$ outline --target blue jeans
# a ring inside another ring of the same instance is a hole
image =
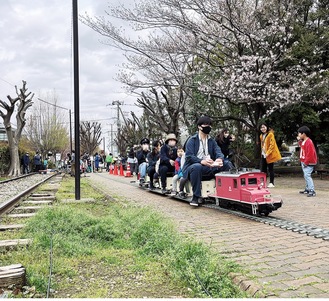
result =
[[[145,180],[146,172],[148,164],[147,162],[144,162],[140,164],[138,168],[139,168],[140,178],[144,178]]]
[[[314,191],[314,185],[313,180],[311,176],[314,169],[314,166],[310,165],[306,165],[303,163],[301,163],[302,168],[304,176],[304,177],[306,184],[306,188],[304,188],[308,191]]]

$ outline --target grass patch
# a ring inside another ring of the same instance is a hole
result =
[[[5,264],[20,263],[27,267],[27,277],[30,286],[35,286],[39,296],[44,298],[48,282],[50,245],[53,245],[53,268],[52,287],[55,291],[51,296],[58,298],[157,298],[190,297],[239,298],[247,296],[231,283],[228,273],[238,271],[238,266],[215,254],[209,247],[185,238],[178,234],[172,222],[149,208],[142,208],[123,202],[107,202],[99,194],[92,192],[96,199],[95,204],[60,204],[44,209],[27,221],[26,226],[21,232],[22,237],[33,238],[33,245],[27,249],[22,249],[4,254],[0,254],[0,261]],[[64,181],[60,198],[66,199],[69,193],[66,185],[71,185],[69,181]]]

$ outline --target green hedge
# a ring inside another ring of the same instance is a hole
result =
[[[1,143],[0,146],[0,174],[7,174],[9,169],[10,163],[10,157],[9,148],[7,144],[5,143]]]

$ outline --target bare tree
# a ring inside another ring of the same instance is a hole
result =
[[[101,131],[101,126],[102,125],[97,122],[92,122],[84,121],[86,122],[81,122],[80,127],[80,135],[81,153],[88,152],[86,153],[92,154],[100,143],[101,142],[101,138],[100,137],[102,132]],[[81,154],[75,154],[79,156]]]
[[[153,128],[164,131],[166,133],[173,132],[179,136],[179,121],[182,120],[181,116],[185,111],[185,106],[188,98],[190,97],[188,83],[189,77],[186,76],[186,71],[189,67],[190,55],[182,53],[176,53],[173,47],[176,38],[163,36],[157,37],[150,35],[148,41],[140,39],[136,41],[126,37],[102,18],[93,18],[86,16],[81,18],[84,23],[100,34],[110,39],[106,43],[110,45],[126,51],[126,56],[128,63],[123,65],[124,69],[119,73],[118,78],[122,83],[126,84],[129,91],[137,96],[137,105],[143,109],[147,118],[149,118]]]
[[[124,154],[128,148],[129,149],[134,145],[139,145],[142,138],[146,137],[153,141],[157,139],[161,139],[163,135],[164,129],[158,129],[159,125],[155,126],[150,120],[148,115],[144,113],[139,119],[134,112],[131,112],[132,119],[128,118],[125,120],[125,124],[117,135],[115,142],[118,146],[120,154]]]
[[[20,167],[20,162],[18,149],[18,145],[22,135],[22,131],[26,123],[25,115],[28,108],[32,106],[32,101],[34,94],[31,94],[31,92],[27,92],[26,81],[23,80],[23,85],[21,89],[19,89],[15,86],[17,97],[13,98],[9,95],[7,97],[9,101],[9,104],[1,100],[0,101],[0,115],[3,119],[3,121],[7,134],[11,160],[8,175],[11,176],[17,176],[21,174]],[[16,117],[17,127],[15,131],[13,128],[11,122],[11,118],[15,110],[15,105],[17,105],[17,110]],[[3,110],[2,109],[6,110],[6,114]]]
[[[32,114],[29,117],[24,132],[27,138],[31,143],[35,151],[40,151],[45,156],[50,152],[52,153],[61,152],[62,156],[68,148],[69,142],[68,128],[69,124],[64,114],[63,108],[57,106],[57,97],[55,93],[48,93],[44,98],[48,100],[39,100],[39,106],[33,106]]]

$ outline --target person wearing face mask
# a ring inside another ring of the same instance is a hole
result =
[[[235,141],[235,137],[234,135],[230,135],[229,130],[228,128],[225,128],[219,132],[215,139],[223,154],[225,158],[229,158],[229,147],[231,142]]]
[[[136,155],[136,157],[138,161],[138,169],[140,174],[140,178],[139,183],[141,185],[145,182],[145,178],[148,165],[148,163],[147,156],[149,152],[149,148],[150,140],[147,138],[143,138],[140,143],[141,145],[141,150],[138,151]]]
[[[154,140],[152,144],[153,148],[151,152],[147,154],[148,164],[147,173],[148,173],[150,180],[149,188],[150,190],[154,190],[155,189],[154,184],[154,178],[156,174],[156,164],[157,162],[160,158],[160,154],[161,144],[160,140]]]
[[[198,206],[202,202],[201,193],[201,181],[206,178],[209,179],[214,178],[216,173],[229,170],[231,166],[228,161],[224,161],[224,156],[215,140],[209,136],[211,129],[212,120],[207,116],[202,116],[197,120],[198,132],[189,138],[186,144],[185,155],[185,162],[183,168],[183,177],[189,180],[192,186],[193,194],[190,204],[192,206]]]
[[[172,134],[168,134],[166,138],[165,143],[161,148],[160,153],[160,159],[159,172],[161,181],[162,193],[167,194],[171,192],[166,187],[167,185],[167,173],[170,172],[174,173],[175,169],[175,161],[177,157],[177,149],[176,145],[177,143],[177,139],[175,134],[171,133]]]

